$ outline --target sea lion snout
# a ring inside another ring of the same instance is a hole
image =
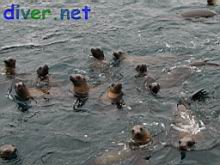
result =
[[[48,76],[49,72],[49,68],[48,65],[44,65],[43,67],[39,67],[37,70],[37,74],[40,79],[44,79]]]
[[[153,94],[157,94],[160,90],[160,84],[156,82],[152,82],[154,83],[149,84],[149,88],[150,90]]]
[[[137,65],[135,69],[138,73],[138,76],[144,77],[143,76],[147,75],[147,73],[148,69],[146,64],[140,64],[142,65]]]
[[[10,68],[14,68],[12,69],[16,68],[16,60],[14,58],[10,58],[6,60],[4,60],[5,66],[5,67]]]
[[[151,137],[149,132],[141,125],[137,125],[133,127],[131,131],[132,136],[132,140],[133,139],[135,143],[140,144],[138,145],[146,144],[151,141]]]
[[[207,0],[207,4],[211,6],[216,5],[216,0]]]
[[[11,144],[8,144],[4,145],[0,147],[0,157],[5,160],[9,160],[13,158],[16,158],[17,156],[16,151],[17,153],[17,150],[15,146]]]
[[[91,50],[92,56],[98,60],[102,60],[101,61],[105,59],[104,52],[100,49],[98,48],[94,49],[96,48],[91,48]]]
[[[183,151],[185,151],[191,149],[195,144],[196,143],[194,138],[190,137],[191,136],[187,136],[182,138],[179,140],[179,149]]]

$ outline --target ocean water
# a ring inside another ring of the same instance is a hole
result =
[[[210,8],[218,13],[219,7],[206,7],[206,2],[197,0],[105,0],[86,0],[80,1],[76,0],[42,1],[18,1],[14,1],[24,9],[41,8],[50,8],[53,12],[53,16],[44,20],[23,20],[7,21],[2,18],[0,20],[0,67],[4,67],[3,60],[9,57],[17,58],[17,72],[28,74],[20,79],[30,85],[35,76],[36,69],[45,64],[49,65],[51,74],[61,90],[49,102],[45,102],[40,99],[38,104],[33,103],[33,107],[24,113],[18,110],[16,104],[5,96],[12,80],[3,75],[0,76],[0,91],[1,95],[0,104],[0,144],[15,144],[18,149],[18,159],[10,161],[0,160],[1,165],[23,165],[76,165],[93,164],[95,157],[111,150],[120,151],[126,142],[130,141],[130,129],[136,124],[144,124],[155,137],[154,145],[150,150],[135,153],[130,156],[113,163],[116,164],[143,165],[140,154],[146,156],[151,155],[151,159],[143,164],[168,165],[180,164],[197,165],[220,165],[219,131],[220,117],[220,108],[219,104],[220,96],[220,73],[218,67],[206,67],[196,68],[191,76],[185,76],[177,86],[162,90],[158,97],[153,96],[142,88],[143,81],[134,77],[136,63],[124,64],[112,69],[95,69],[91,67],[90,49],[96,47],[102,48],[109,62],[112,57],[112,51],[122,51],[127,53],[132,57],[146,56],[150,61],[162,56],[166,57],[154,64],[149,63],[149,72],[155,73],[159,77],[165,74],[163,70],[185,65],[194,62],[208,59],[213,62],[220,63],[220,17],[205,19],[184,20],[180,15],[181,11],[199,8]],[[203,88],[209,92],[210,98],[206,101],[192,104],[191,108],[198,120],[202,120],[206,127],[205,134],[198,142],[195,151],[188,152],[185,159],[181,161],[179,151],[174,147],[177,139],[169,133],[170,125],[173,121],[173,114],[172,107],[181,95],[189,95],[195,91]],[[90,98],[84,106],[89,111],[85,112],[74,112],[72,106],[75,100],[70,93],[71,83],[69,79],[69,75],[79,73],[85,75],[89,83],[96,87],[95,92],[90,93]],[[123,85],[124,97],[127,106],[122,110],[117,110],[115,106],[103,103],[100,98],[105,92],[109,84],[120,81]],[[59,15],[60,8],[81,8],[87,4],[92,10],[89,20],[67,20],[61,21],[52,18]],[[13,1],[8,1],[1,2],[1,15],[5,7]],[[188,74],[184,70],[178,74]],[[163,144],[171,144],[164,148]],[[172,56],[174,61],[167,57]]]

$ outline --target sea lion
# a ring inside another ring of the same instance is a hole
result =
[[[117,106],[118,109],[121,109],[124,103],[123,96],[124,94],[122,90],[122,84],[120,83],[112,83],[108,88],[106,93],[105,94],[101,99],[107,102]]]
[[[203,136],[203,132],[206,128],[203,122],[202,121],[197,119],[195,115],[190,109],[190,105],[192,101],[198,101],[205,100],[208,96],[208,94],[205,90],[201,89],[193,94],[191,97],[187,98],[181,98],[174,113],[175,115],[174,122],[171,126],[171,131],[175,132],[175,135],[177,131],[177,137],[176,141],[178,141],[178,148],[181,152],[181,159],[185,159],[185,151],[189,151],[194,149],[195,145]]]
[[[89,86],[86,79],[83,75],[77,74],[75,75],[71,75],[70,78],[69,78],[73,85],[73,89],[72,92],[74,93],[74,97],[77,99],[75,103],[73,108],[75,109],[73,110],[78,110],[76,109],[84,105],[86,102],[89,96],[90,87]]]
[[[91,52],[93,57],[98,60],[100,61],[104,61],[105,59],[104,53],[101,49],[97,48],[91,48]]]
[[[11,144],[6,144],[0,147],[0,157],[5,160],[9,160],[17,157],[17,153],[16,155],[17,150],[15,146]]]
[[[139,64],[141,65],[137,65],[135,69],[137,73],[138,74],[134,76],[136,77],[143,77],[147,75],[148,69],[147,65],[145,64]]]
[[[143,127],[145,126],[141,125],[135,125],[131,130],[131,141],[125,144],[124,148],[121,150],[112,150],[105,153],[100,156],[98,156],[94,159],[96,160],[91,161],[88,163],[86,164],[97,165],[110,165],[112,164],[126,161],[127,162],[132,162],[133,165],[146,165],[147,159],[145,153],[146,155],[146,150],[148,150],[148,146],[151,144],[152,140],[152,138],[148,130]]]
[[[216,5],[217,5],[217,0],[207,0],[207,5],[211,6]]]
[[[37,70],[37,74],[38,78],[42,81],[44,80],[48,80],[49,79],[48,75],[49,73],[49,69],[48,65],[44,65],[43,67],[39,67]]]
[[[30,93],[28,88],[23,82],[20,82],[16,83],[14,88],[15,90],[16,95],[18,99],[23,101],[27,101],[31,99],[33,99],[33,98]]]
[[[175,56],[171,55],[163,55],[147,56],[139,56],[129,55],[123,52],[119,51],[120,52],[113,52],[113,64],[115,65],[119,65],[120,63],[137,64],[144,64],[142,63],[149,65],[157,65],[163,63],[167,63],[167,61],[174,61],[176,59]]]
[[[10,58],[5,60],[4,59],[5,69],[5,74],[8,75],[15,75],[16,73],[16,59],[12,58]]]

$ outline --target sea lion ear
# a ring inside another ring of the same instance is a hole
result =
[[[71,76],[73,75],[69,76],[69,80],[73,82],[73,76]]]

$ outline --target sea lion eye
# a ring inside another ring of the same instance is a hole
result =
[[[133,128],[131,132],[132,132],[133,135],[135,132]]]
[[[140,129],[141,133],[143,130],[142,126]]]

